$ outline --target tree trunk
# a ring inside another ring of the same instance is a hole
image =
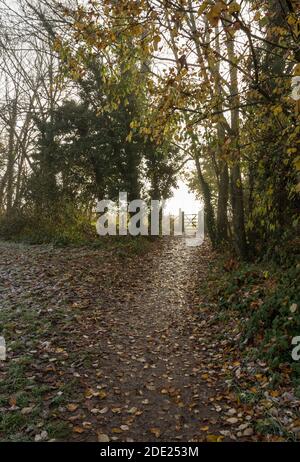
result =
[[[221,244],[228,240],[228,210],[229,188],[229,179],[228,166],[226,161],[222,159],[222,151],[225,141],[225,128],[221,121],[217,121],[217,125],[218,147],[217,145],[220,172],[218,194],[217,217],[217,233],[218,243]],[[220,72],[220,63],[217,63],[214,69],[212,69],[214,77],[214,84],[215,96],[217,99],[216,111],[222,112],[223,106],[221,99],[220,100],[223,91]],[[220,53],[220,47],[219,38],[216,39],[216,51]],[[216,37],[218,37],[219,30],[216,27]]]
[[[205,222],[209,237],[212,243],[213,247],[215,247],[217,242],[215,220],[213,208],[211,201],[211,194],[209,186],[205,179],[202,173],[201,167],[198,155],[195,155],[195,160],[198,178],[203,195],[204,202]]]
[[[240,128],[239,119],[239,99],[238,76],[236,67],[233,64],[236,60],[234,48],[234,39],[228,32],[226,44],[229,62],[230,78],[230,90],[231,102],[233,109],[231,111],[231,127],[234,138],[234,152],[232,158],[232,165],[230,168],[230,183],[231,201],[233,217],[233,229],[235,244],[237,250],[240,257],[244,259],[247,258],[247,245],[245,228],[244,207],[243,191],[240,164],[239,132]]]
[[[227,210],[229,191],[229,176],[227,163],[223,162],[221,166],[220,178],[219,187],[218,201],[217,212],[217,229],[218,241],[221,243],[227,241],[228,237],[228,223]]]
[[[12,106],[9,123],[9,135],[8,150],[7,173],[7,178],[6,201],[6,213],[9,218],[12,213],[13,206],[14,170],[15,154],[14,150],[15,144],[15,132],[17,117],[17,96],[12,104]]]
[[[246,259],[247,257],[247,247],[244,217],[243,190],[241,183],[241,177],[240,166],[237,161],[234,166],[230,170],[231,192],[231,200],[233,215],[233,225],[234,237],[238,253],[241,258]]]

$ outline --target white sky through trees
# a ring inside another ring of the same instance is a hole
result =
[[[178,183],[178,188],[173,190],[173,197],[167,201],[166,210],[169,213],[173,215],[178,215],[179,208],[187,214],[193,214],[197,213],[202,208],[202,204],[200,200],[198,200],[194,193],[190,191],[188,187],[184,181],[180,179]]]

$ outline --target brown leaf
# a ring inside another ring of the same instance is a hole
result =
[[[73,432],[81,434],[82,433],[85,431],[84,428],[83,428],[79,426],[75,426],[77,427],[73,427]]]
[[[71,403],[67,405],[67,407],[68,411],[73,412],[78,409],[79,406],[77,404]]]
[[[153,434],[157,437],[155,438],[159,438],[161,433],[160,429],[156,428],[150,428],[149,432]]]
[[[9,400],[9,404],[12,406],[16,406],[17,401],[15,396],[12,396]]]

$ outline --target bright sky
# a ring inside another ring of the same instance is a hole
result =
[[[197,213],[202,207],[201,201],[196,198],[195,194],[190,191],[186,185],[183,180],[179,180],[178,184],[178,188],[173,190],[173,197],[167,201],[166,210],[167,213],[175,214],[177,215],[180,208],[187,214],[192,214]]]

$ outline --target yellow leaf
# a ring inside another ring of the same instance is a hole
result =
[[[67,409],[71,412],[72,412],[78,409],[79,406],[76,404],[72,403],[67,405]]]
[[[211,434],[206,436],[208,437],[206,438],[207,442],[222,442],[224,438],[224,436],[219,435],[215,435]]]
[[[294,25],[297,21],[297,18],[294,16],[293,15],[289,15],[287,19],[287,21],[290,25]]]
[[[255,16],[254,14],[254,19],[255,21],[259,21],[261,19],[261,15],[260,12],[256,12]]]
[[[128,142],[131,142],[132,140],[133,133],[131,131],[126,138],[127,143]]]
[[[112,433],[118,434],[123,432],[122,431],[120,428],[119,428],[112,428]]]
[[[281,112],[282,114],[282,108],[281,106],[277,106],[273,108],[273,113],[275,116],[280,114]]]
[[[143,26],[139,24],[136,25],[131,28],[131,31],[134,36],[135,35],[140,35],[143,31]]]
[[[198,14],[199,16],[204,12],[207,7],[209,3],[208,0],[205,0],[203,4],[202,4],[198,10]]]
[[[205,432],[209,430],[209,426],[203,426],[205,427],[200,427],[200,430]]]
[[[300,171],[300,158],[295,161],[296,170],[299,171]]]
[[[66,351],[62,348],[56,348],[55,352],[58,353],[63,353]]]
[[[239,12],[241,8],[241,7],[236,1],[234,2],[229,5],[228,12],[231,14]]]
[[[97,391],[96,393],[93,389],[87,389],[85,392],[85,396],[87,399],[91,399],[92,397],[97,395]]]
[[[104,399],[107,395],[108,394],[104,391],[103,390],[99,391],[95,391],[92,389],[87,389],[85,392],[85,396],[87,399],[91,399],[93,397],[99,397],[100,399]]]
[[[120,414],[122,410],[120,409],[122,408],[113,408],[111,409],[113,413]]]
[[[213,27],[217,26],[218,23],[220,18],[221,13],[226,9],[226,7],[223,2],[219,2],[212,6],[211,8],[207,14],[207,18],[210,23]]]
[[[294,76],[300,76],[300,63],[296,65],[294,69]]]

